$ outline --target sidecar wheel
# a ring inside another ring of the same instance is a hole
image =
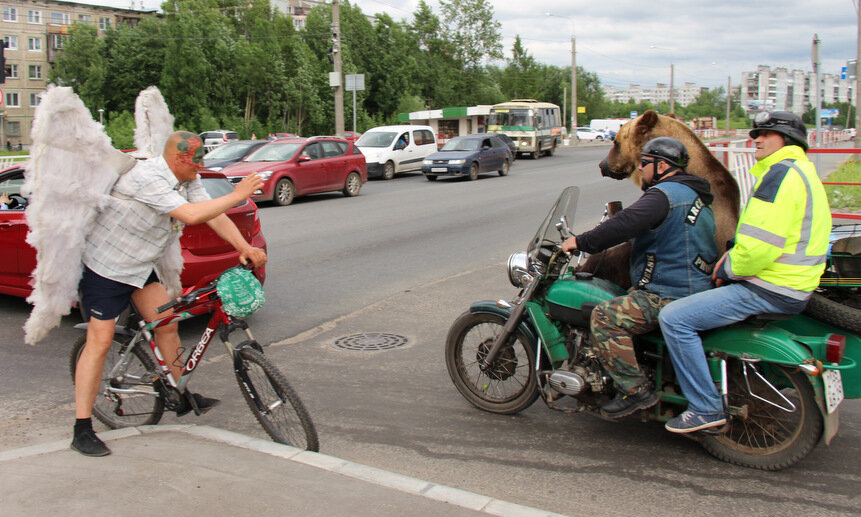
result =
[[[486,355],[505,323],[502,317],[491,314],[466,312],[457,319],[450,329],[445,346],[445,359],[449,375],[458,391],[471,403],[480,409],[497,414],[514,414],[530,406],[538,396],[535,367],[535,345],[519,331],[513,335],[509,344],[503,348],[494,363],[483,368],[478,361]]]
[[[754,394],[777,404],[789,407],[779,396],[749,369],[746,382],[741,361],[733,360],[728,365],[729,405],[742,408],[742,415],[731,416],[721,435],[707,436],[701,443],[709,453],[722,460],[742,466],[771,471],[780,470],[793,465],[802,459],[815,447],[823,431],[823,421],[815,399],[814,389],[805,374],[796,369],[771,364],[755,363],[755,367],[795,406],[795,411],[788,412],[751,396],[747,388],[747,383]]]
[[[813,293],[804,312],[814,318],[856,333],[861,333],[861,310],[858,306],[858,293],[856,289],[846,288],[842,290],[836,289],[822,289],[818,292]]]

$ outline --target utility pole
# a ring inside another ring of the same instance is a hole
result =
[[[576,41],[574,36],[571,37],[571,52],[572,56],[571,67],[572,94],[571,109],[571,131],[574,138],[572,141],[576,146],[577,140],[576,136],[577,122],[577,114],[578,110],[577,103],[577,82],[576,59]]]
[[[730,125],[731,103],[731,76],[728,76],[727,85],[727,93],[726,116],[726,123],[725,127],[728,133],[730,130]]]
[[[344,132],[343,79],[341,57],[340,24],[339,21],[339,0],[332,0],[332,25],[333,41],[332,46],[334,70],[336,77],[337,83],[334,87],[335,135],[343,136]]]
[[[820,39],[818,38],[818,34],[814,34],[812,50],[812,58],[815,77],[815,112],[816,122],[815,126],[816,130],[815,141],[817,147],[821,147],[821,97],[820,62],[820,56],[819,51]]]
[[[674,113],[674,66],[672,63],[670,66],[670,90],[669,95],[670,113]]]

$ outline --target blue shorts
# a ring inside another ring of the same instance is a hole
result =
[[[82,310],[85,319],[92,317],[101,320],[109,320],[114,319],[121,314],[129,304],[132,295],[138,288],[132,285],[122,283],[100,276],[85,266],[79,286]],[[145,286],[159,281],[154,271],[147,280]]]

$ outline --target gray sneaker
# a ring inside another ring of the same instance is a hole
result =
[[[694,432],[722,426],[726,424],[726,419],[723,414],[715,415],[700,415],[687,410],[681,414],[666,423],[665,427],[668,431],[681,434]]]

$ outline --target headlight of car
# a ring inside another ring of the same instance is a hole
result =
[[[257,173],[258,177],[265,181],[269,179],[272,175],[273,171],[269,170],[267,171],[262,171]]]
[[[529,262],[528,257],[526,252],[521,251],[511,254],[508,260],[507,267],[510,283],[514,286],[519,288],[524,286],[525,282],[532,278],[528,271]]]
[[[429,159],[424,159],[423,161],[423,165],[431,165],[433,164],[433,160]]]
[[[449,163],[451,165],[461,165],[465,163],[465,159],[459,159],[455,160],[449,160],[448,164]]]

